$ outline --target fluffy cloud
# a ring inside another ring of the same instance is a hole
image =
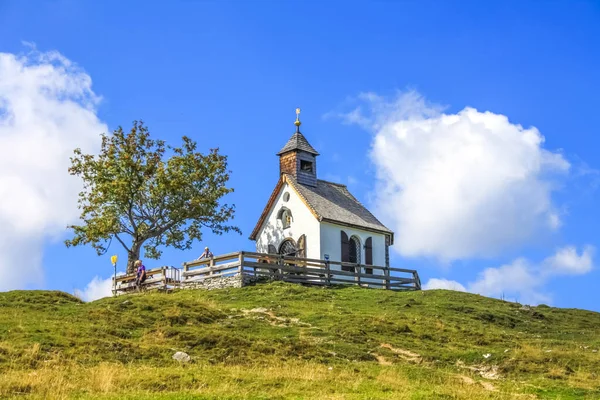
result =
[[[544,138],[535,127],[526,128],[510,122],[506,116],[478,110],[468,107],[454,114],[443,114],[439,106],[429,104],[417,92],[407,92],[390,101],[373,94],[363,94],[358,98],[365,104],[342,116],[347,122],[361,125],[375,133],[370,156],[377,169],[378,186],[374,201],[379,213],[389,221],[396,232],[396,248],[403,256],[429,256],[445,261],[475,257],[491,257],[506,249],[524,244],[541,234],[551,232],[559,228],[561,221],[551,198],[554,187],[552,178],[568,171],[570,166],[560,153],[549,151],[543,148]]]
[[[466,291],[466,289],[463,285],[456,281],[444,279],[432,278],[421,288],[424,290],[438,289],[442,289],[458,291]]]
[[[544,285],[551,279],[558,276],[578,275],[585,274],[593,269],[593,258],[595,250],[592,246],[585,246],[579,255],[575,247],[568,246],[559,249],[551,256],[536,264],[524,258],[519,258],[508,264],[495,268],[488,268],[482,271],[474,282],[469,283],[466,287],[455,281],[434,278],[429,280],[422,288],[427,289],[447,289],[471,292],[492,297],[500,297],[515,299],[523,303],[534,304],[551,302],[551,296],[544,292]]]
[[[545,282],[544,274],[540,273],[535,266],[525,259],[519,258],[509,264],[503,265],[497,268],[488,268],[481,272],[476,281],[468,284],[468,291],[470,292],[492,297],[497,297],[510,298],[527,304],[550,303],[551,297],[540,292],[540,290]]]
[[[544,262],[544,270],[546,274],[553,275],[580,275],[590,272],[593,266],[593,256],[596,250],[591,246],[586,246],[583,250],[581,255],[577,255],[577,249],[573,246],[569,246],[563,248],[556,252],[556,254],[548,258]]]
[[[104,297],[108,297],[112,295],[112,278],[105,279],[95,276],[92,281],[88,283],[85,289],[81,290],[75,290],[75,295],[81,299],[85,301],[93,301]]]
[[[49,239],[56,239],[64,234],[66,225],[75,221],[78,217],[77,194],[81,188],[80,182],[68,174],[69,159],[75,147],[80,147],[87,152],[97,151],[99,133],[108,131],[107,126],[98,119],[96,111],[99,99],[91,89],[91,78],[74,64],[57,52],[42,53],[32,50],[28,55],[0,54],[0,227],[0,291],[32,285],[39,285],[44,281],[41,265],[43,244]]]

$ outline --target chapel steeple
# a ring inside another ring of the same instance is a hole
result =
[[[277,154],[280,159],[280,174],[288,174],[293,176],[299,183],[310,186],[316,187],[317,183],[316,166],[316,158],[319,154],[309,143],[300,130],[301,121],[299,119],[300,109],[297,107],[296,112],[297,117],[294,123],[296,127],[296,131],[281,150]]]

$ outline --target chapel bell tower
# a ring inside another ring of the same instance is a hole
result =
[[[299,119],[300,109],[297,107],[296,112],[297,117],[295,123],[296,131],[281,150],[277,154],[280,159],[280,174],[288,174],[293,176],[299,184],[316,187],[317,185],[317,179],[316,158],[319,154],[308,142],[304,136],[300,131],[300,127],[301,123]]]

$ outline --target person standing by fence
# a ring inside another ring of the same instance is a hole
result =
[[[146,279],[146,269],[141,260],[136,260],[134,264],[137,268],[136,275],[136,279],[135,283],[139,291],[141,285]]]
[[[212,258],[214,257],[212,252],[209,249],[209,247],[205,247],[204,251],[197,260],[199,260],[205,258]]]

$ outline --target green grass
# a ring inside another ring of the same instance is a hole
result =
[[[150,293],[103,299],[87,304],[65,293],[44,291],[16,291],[0,294],[0,398],[155,399],[268,399],[276,398],[355,399],[599,399],[600,350],[600,314],[588,311],[540,306],[522,310],[522,305],[465,293],[447,291],[395,292],[358,288],[311,288],[291,284],[273,283],[238,289],[211,291],[180,291],[170,294]],[[175,351],[184,351],[192,357],[192,363],[181,365],[171,358]]]

